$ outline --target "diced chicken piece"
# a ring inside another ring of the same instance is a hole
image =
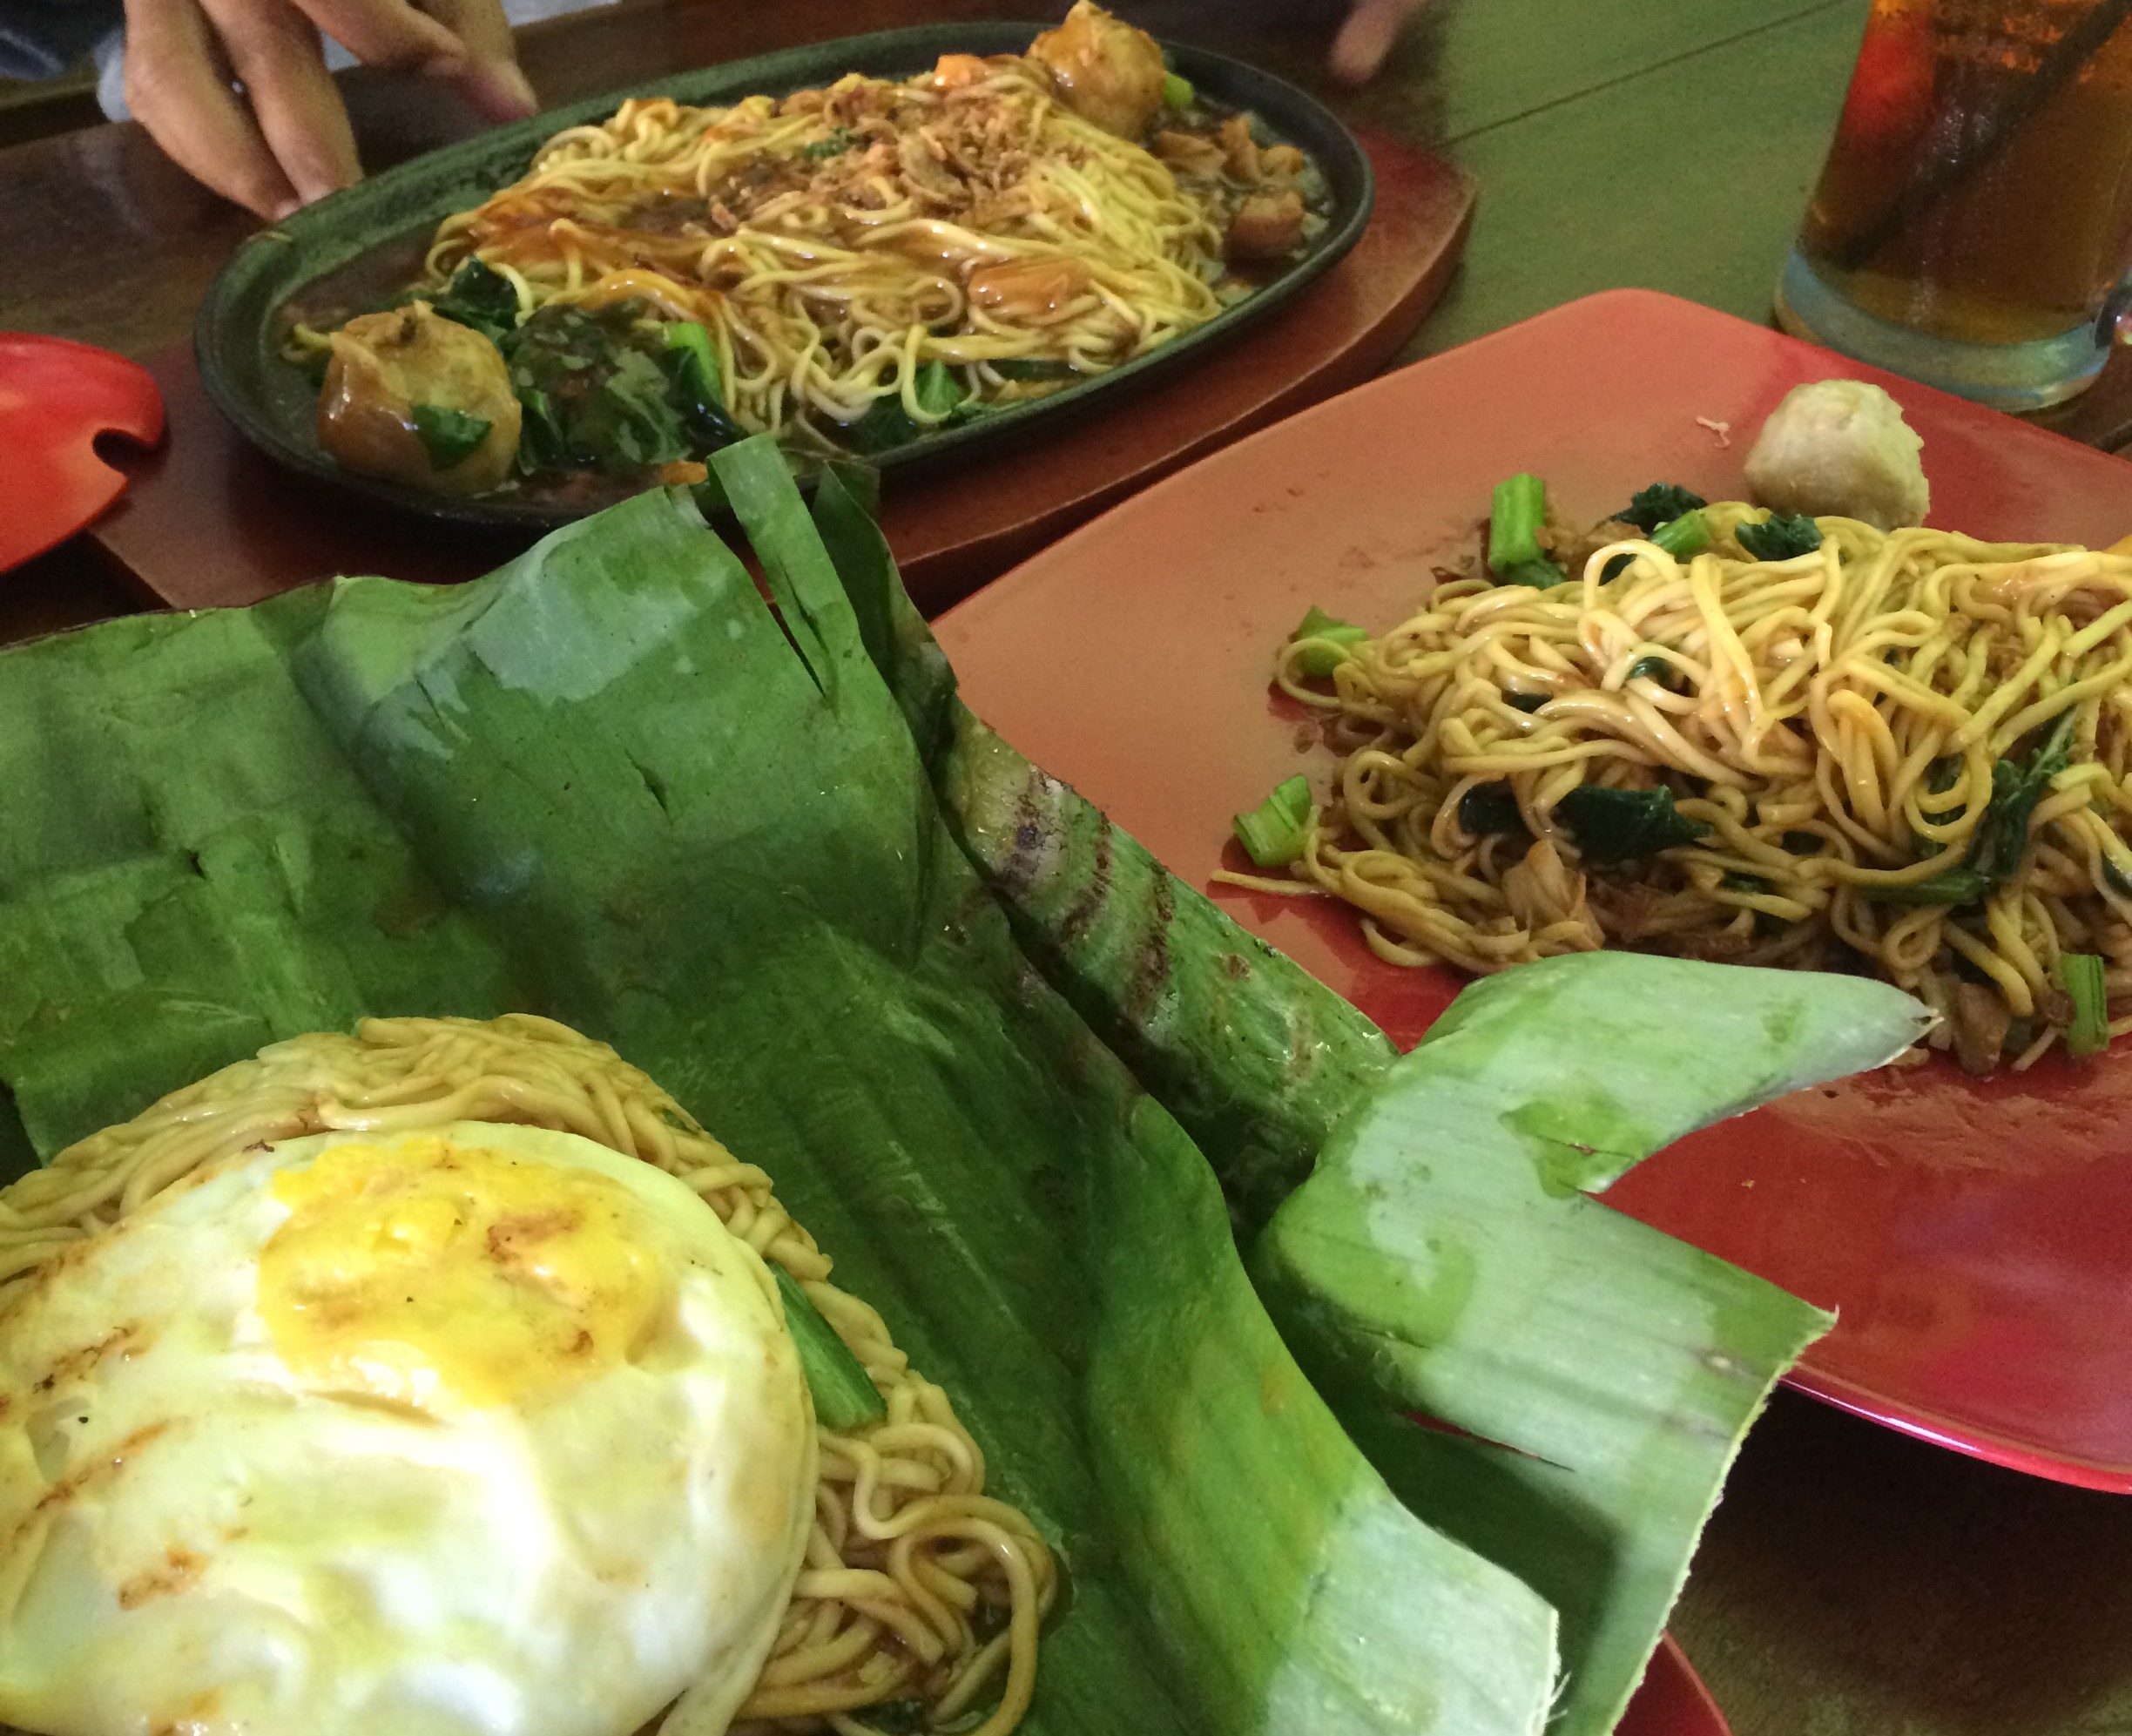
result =
[[[1159,47],[1149,34],[1123,22],[1090,0],[1077,0],[1061,25],[1039,35],[1030,47],[1030,57],[1049,69],[1062,100],[1073,111],[1105,131],[1136,139],[1144,133],[1160,109],[1166,71]]]
[[[495,489],[509,476],[516,451],[523,415],[503,355],[484,335],[435,313],[428,303],[418,300],[403,307],[356,317],[335,332],[316,415],[319,442],[334,458],[349,469],[447,495],[471,495]],[[417,406],[456,412],[488,424],[487,431],[466,456],[439,469],[415,419]]]
[[[1156,134],[1152,153],[1177,172],[1196,178],[1212,179],[1223,173],[1226,160],[1225,151],[1213,140],[1200,135],[1165,130]]]
[[[1305,212],[1301,195],[1292,188],[1275,193],[1250,194],[1241,202],[1229,225],[1225,247],[1225,255],[1230,260],[1281,258],[1292,252],[1299,242]]]
[[[1988,1075],[1997,1068],[2014,1018],[2007,1002],[1994,987],[1960,980],[1954,986],[1951,1022],[1956,1055],[1964,1071],[1974,1076]]]
[[[1530,932],[1570,925],[1579,931],[1567,936],[1558,934],[1554,938],[1573,949],[1599,950],[1604,945],[1604,935],[1587,908],[1585,876],[1568,867],[1552,843],[1543,839],[1535,842],[1520,862],[1503,874],[1502,888],[1512,915]]]
[[[1263,178],[1275,179],[1292,179],[1301,174],[1306,165],[1305,154],[1299,147],[1284,143],[1263,148],[1258,154],[1258,166]]]
[[[1755,497],[1778,513],[1853,517],[1884,530],[1922,524],[1929,507],[1929,490],[1920,459],[1922,439],[1907,425],[1893,399],[1879,387],[1852,380],[1828,380],[1793,388],[1767,420],[1745,460],[1745,476]]]
[[[1237,114],[1229,118],[1219,130],[1220,142],[1225,153],[1226,171],[1234,179],[1248,185],[1257,183],[1260,179],[1259,149],[1252,134],[1247,115]]]

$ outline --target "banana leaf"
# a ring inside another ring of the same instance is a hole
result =
[[[562,532],[489,579],[450,592],[356,578],[240,612],[132,618],[0,654],[0,1064],[29,1144],[42,1153],[269,1039],[374,1013],[544,1011],[614,1043],[756,1162],[925,1369],[955,1393],[1003,1493],[1024,1504],[1063,1552],[1069,1591],[1047,1635],[1031,1733],[1535,1733],[1557,1674],[1554,1611],[1516,1577],[1416,1519],[1361,1456],[1288,1354],[1243,1272],[1215,1179],[1190,1138],[1035,969],[940,817],[911,726],[879,674],[828,555],[773,453],[739,453],[721,475],[780,600],[777,616],[685,501],[649,495]]]
[[[833,482],[809,517],[777,465],[742,449],[720,470],[778,598],[776,616],[684,503],[649,496],[561,533],[485,582],[446,593],[357,579],[236,614],[133,619],[0,656],[0,1069],[41,1152],[274,1037],[381,1012],[543,1010],[613,1041],[754,1160],[967,1413],[1002,1482],[1063,1548],[1074,1591],[1048,1645],[1033,1730],[1532,1732],[1549,1712],[1558,1609],[1569,1675],[1560,1728],[1604,1730],[1640,1672],[1727,1462],[1773,1377],[1823,1321],[1803,1304],[1585,1201],[1559,1168],[1535,1199],[1530,1152],[1462,1138],[1460,1164],[1414,1160],[1451,1122],[1418,1108],[1439,1086],[1344,1003],[1259,944],[970,719],[867,517]],[[1909,1005],[1835,1006],[1807,989],[1767,1090],[1879,1056],[1908,1037]],[[1568,1354],[1525,1326],[1489,1344],[1527,1270],[1535,1296],[1615,1298],[1615,1337]],[[1548,1108],[1546,1010],[1497,1045],[1501,1089]],[[1440,1283],[1446,1226],[1471,1256],[1473,1297],[1446,1329],[1413,1299]],[[1296,1369],[1237,1261],[1231,1226],[1252,1240],[1265,1288],[1350,1433]],[[1730,1360],[1727,1378],[1623,1388],[1707,1355]],[[1689,1088],[1669,1106],[1681,1121],[1726,1106]],[[1471,1435],[1417,1429],[1393,1408],[1420,1408]]]
[[[952,679],[923,625],[872,562],[848,558],[846,577],[921,739],[937,742],[935,785],[955,834],[1002,900],[1024,948],[1200,1145],[1220,1174],[1262,1294],[1353,1436],[1415,1511],[1539,1589],[1560,1613],[1566,1679],[1550,1726],[1562,1736],[1612,1731],[1641,1677],[1744,1435],[1778,1377],[1833,1319],[1757,1278],[1586,1199],[1676,1138],[1794,1090],[1886,1063],[1923,1034],[1932,1017],[1912,998],[1879,982],[1609,953],[1554,959],[1472,985],[1406,1060],[1361,1014],[1167,872],[1104,815],[1019,754],[952,699]],[[856,531],[830,544],[856,553]]]

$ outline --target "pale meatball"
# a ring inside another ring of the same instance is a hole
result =
[[[435,313],[428,303],[418,300],[403,307],[357,317],[331,334],[332,352],[318,403],[317,432],[324,449],[347,469],[446,495],[471,495],[495,489],[509,477],[516,452],[523,416],[503,356],[486,336]],[[477,443],[443,469],[435,464],[415,415],[417,406],[460,414],[489,424]]]
[[[1161,108],[1166,71],[1159,46],[1147,33],[1124,23],[1090,0],[1078,0],[1060,25],[1038,36],[1030,47],[1030,57],[1049,68],[1061,98],[1069,108],[1104,130],[1122,137],[1137,138],[1144,135]]]
[[[1765,422],[1745,462],[1746,480],[1756,498],[1777,513],[1848,517],[1886,530],[1922,523],[1929,509],[1929,490],[1920,461],[1922,439],[1906,424],[1895,401],[1879,387],[1853,380],[1829,380],[1794,388]]]

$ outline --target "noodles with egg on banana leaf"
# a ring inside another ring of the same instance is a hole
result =
[[[832,478],[810,518],[773,451],[736,448],[719,469],[781,605],[773,618],[739,562],[673,497],[651,495],[562,532],[489,579],[449,591],[357,579],[244,611],[133,618],[0,655],[0,785],[17,792],[0,933],[0,1066],[32,1145],[48,1152],[277,1037],[415,1011],[484,1018],[532,1008],[613,1043],[778,1185],[778,1196],[934,1380],[985,1450],[988,1485],[1056,1543],[1068,1593],[1049,1624],[1026,1731],[1252,1732],[1309,1714],[1353,1732],[1529,1733],[1555,1700],[1555,1613],[1495,1557],[1547,1556],[1557,1523],[1543,1498],[1517,1508],[1524,1549],[1457,1543],[1395,1501],[1290,1359],[1238,1264],[1215,1177],[1252,1173],[1255,1197],[1273,1203],[1392,1060],[1367,1023],[1160,876],[1124,882],[1093,921],[1047,930],[1047,897],[1074,902],[1091,866],[1076,827],[1102,822],[1051,785],[1043,813],[1015,814],[1036,773],[988,746],[961,710],[869,526]],[[1604,1511],[1651,1559],[1684,1558],[1740,1431],[1817,1315],[1718,1262],[1648,1232],[1597,1261],[1624,1288],[1623,1341],[1587,1379],[1685,1353],[1736,1356],[1739,1375],[1716,1390],[1635,1389],[1632,1429],[1691,1435],[1709,1453]],[[1562,1588],[1574,1733],[1602,1731],[1659,1633],[1666,1597],[1619,1599],[1604,1575]],[[1724,1325],[1690,1345],[1629,1280],[1651,1260]],[[1563,1463],[1591,1402],[1530,1342],[1506,1377],[1564,1397]],[[1168,963],[1146,1003],[1074,948]],[[1590,1267],[1602,1210],[1573,1196],[1542,1201]],[[1204,1153],[1046,979],[1052,973],[1204,1141]],[[1399,1444],[1371,1443],[1396,1482],[1412,1483]],[[1014,867],[1026,824],[1043,860]],[[1522,1258],[1478,1253],[1511,1283]],[[1439,1491],[1481,1486],[1470,1467]]]

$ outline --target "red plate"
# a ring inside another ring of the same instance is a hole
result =
[[[1677,480],[1715,499],[1742,493],[1741,459],[1762,419],[1794,383],[1838,375],[1876,380],[1895,394],[1924,439],[1936,522],[1987,537],[2110,543],[2132,528],[2132,464],[1707,309],[1647,292],[1596,295],[1389,375],[1249,439],[1137,496],[1034,558],[937,624],[971,706],[1035,761],[1075,785],[1188,882],[1203,887],[1223,857],[1231,818],[1299,767],[1295,711],[1267,686],[1272,652],[1311,605],[1380,627],[1406,615],[1433,563],[1470,549],[1493,483],[1520,469],[1542,474],[1569,520],[1594,520],[1651,480]],[[2096,1489],[2132,1492],[2132,1052],[2087,1064],[2052,1057],[2024,1076],[1976,1084],[1943,1061],[1811,1091],[1683,1142],[1615,1185],[1607,1198],[1623,1210],[1840,1311],[1840,1322],[1793,1375],[1794,1384],[1859,1414],[2006,1465]],[[1414,1042],[1460,986],[1454,973],[1390,967],[1366,950],[1346,907],[1213,888],[1218,902],[1361,1007],[1402,1045]]]
[[[1663,1638],[1638,1688],[1613,1736],[1730,1736],[1730,1730],[1718,1707],[1670,1635]]]

